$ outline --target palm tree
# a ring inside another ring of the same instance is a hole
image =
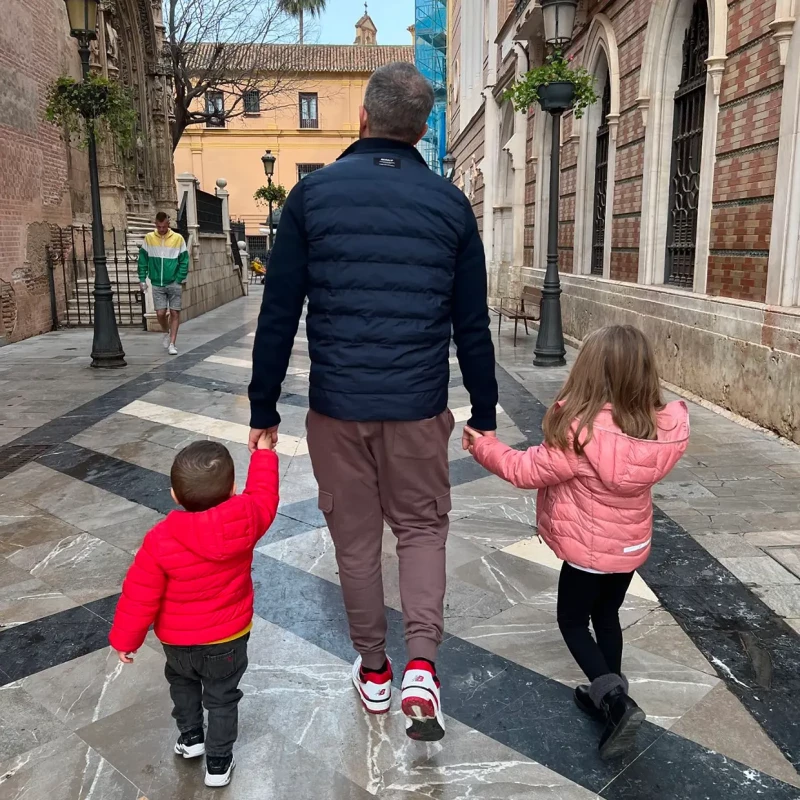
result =
[[[315,17],[319,17],[324,10],[325,12],[327,0],[279,0],[281,8],[288,14],[296,18],[299,24],[299,38],[300,44],[304,44],[304,15],[306,12]]]

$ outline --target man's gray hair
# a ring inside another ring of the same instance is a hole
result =
[[[404,62],[395,62],[379,68],[374,72],[367,86],[364,101],[364,107],[368,115],[370,136],[394,139],[415,144],[421,136],[434,104],[434,94],[432,85],[422,75],[414,65]]]

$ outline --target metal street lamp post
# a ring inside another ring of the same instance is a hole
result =
[[[263,164],[269,187],[272,186],[275,164],[276,160],[276,156],[272,155],[270,150],[267,150],[261,159]],[[270,254],[273,246],[273,202],[271,196],[268,202],[269,214],[268,220],[269,230],[269,238],[268,243]]]
[[[574,103],[574,87],[569,83],[555,83],[539,88],[540,105],[552,116],[552,131],[549,194],[549,217],[546,274],[543,282],[539,330],[535,350],[534,367],[557,367],[566,365],[566,353],[563,334],[560,296],[562,292],[558,267],[559,202],[560,188],[560,140],[562,115]],[[577,5],[577,0],[541,0],[546,42],[556,49],[562,49],[570,44]]]
[[[91,193],[93,260],[95,274],[93,295],[95,300],[92,357],[91,366],[95,368],[116,368],[126,366],[123,350],[116,321],[104,243],[104,231],[100,199],[98,168],[94,118],[87,117],[85,121],[88,129],[88,150]],[[96,36],[97,10],[98,0],[65,0],[71,29],[71,34],[78,42],[84,82],[89,78],[90,43]]]

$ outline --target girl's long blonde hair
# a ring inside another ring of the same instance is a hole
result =
[[[546,444],[565,450],[570,446],[570,439],[576,453],[580,455],[592,437],[595,418],[606,404],[611,404],[614,423],[622,432],[633,438],[655,440],[657,436],[657,414],[664,406],[654,354],[648,338],[638,329],[630,325],[613,325],[599,329],[586,338],[568,378],[557,398],[544,417],[543,428]],[[579,420],[577,428],[573,431],[573,422]]]

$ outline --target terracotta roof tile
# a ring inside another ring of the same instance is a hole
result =
[[[258,67],[264,71],[283,72],[361,72],[370,73],[381,66],[398,61],[414,63],[414,46],[363,45],[323,45],[275,44],[254,46],[242,45],[234,46],[238,52],[226,54],[226,60],[232,68],[252,69],[254,59]],[[193,54],[198,64],[210,60],[214,44],[200,44]]]

